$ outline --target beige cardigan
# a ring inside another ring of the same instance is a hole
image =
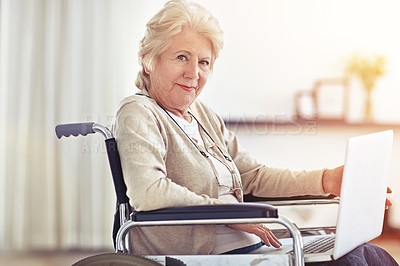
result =
[[[158,104],[152,99],[143,95],[136,95],[125,98],[122,102],[117,114],[114,132],[118,145],[124,177],[127,187],[127,195],[133,208],[138,211],[145,211],[167,207],[187,205],[218,204],[224,203],[218,199],[218,185],[215,172],[209,158],[202,155],[196,147]],[[243,194],[251,193],[256,196],[269,196],[319,195],[324,194],[322,186],[322,176],[323,170],[295,172],[288,170],[270,168],[260,164],[247,153],[240,149],[236,136],[226,128],[221,118],[208,107],[198,100],[192,104],[190,111],[198,120],[225,155],[229,156],[232,162],[226,160],[210,138],[201,128],[200,132],[207,152],[223,162],[231,170],[236,195],[239,201],[243,201]],[[209,254],[213,248],[215,240],[215,226],[176,226],[172,227],[157,227],[135,228],[130,231],[132,250],[133,254]]]

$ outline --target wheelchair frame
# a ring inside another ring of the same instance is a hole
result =
[[[217,205],[212,205],[190,206],[167,208],[151,211],[136,212],[130,208],[129,199],[126,195],[126,184],[124,183],[121,165],[116,141],[111,131],[106,127],[100,124],[92,122],[86,123],[61,124],[56,126],[55,130],[58,138],[81,135],[86,136],[87,134],[100,133],[105,137],[106,148],[114,185],[115,191],[117,198],[117,211],[114,217],[114,225],[113,236],[116,252],[129,253],[129,249],[126,247],[127,237],[129,230],[134,227],[145,226],[162,226],[185,225],[211,225],[257,223],[277,223],[282,225],[288,229],[293,239],[293,248],[294,256],[289,255],[289,264],[297,266],[304,265],[303,242],[299,228],[288,218],[278,214],[278,210],[273,206],[268,204],[252,203],[244,203]],[[321,200],[316,201],[303,201],[300,205],[333,203],[331,201]]]

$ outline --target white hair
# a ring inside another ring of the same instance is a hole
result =
[[[156,61],[159,56],[170,47],[171,43],[173,37],[181,32],[184,28],[194,31],[210,40],[212,47],[212,56],[210,64],[211,71],[223,45],[223,33],[220,28],[218,20],[207,10],[202,6],[197,3],[191,2],[187,2],[184,0],[174,0],[166,3],[162,9],[147,23],[147,29],[144,37],[140,43],[139,52],[139,63],[142,69],[137,75],[136,86],[141,90],[149,88],[150,78],[145,69],[152,71]]]

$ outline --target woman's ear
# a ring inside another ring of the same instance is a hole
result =
[[[148,62],[145,61],[145,54],[143,54],[142,57],[142,62],[145,73],[149,75],[150,73],[151,75],[151,72],[148,66]]]
[[[151,72],[147,66],[144,66],[145,73],[150,75],[151,73]]]

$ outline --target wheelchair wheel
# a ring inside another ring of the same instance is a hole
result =
[[[112,266],[116,265],[123,266],[160,266],[161,264],[149,259],[124,253],[103,253],[105,254],[100,254],[85,258],[72,265],[75,266]]]

